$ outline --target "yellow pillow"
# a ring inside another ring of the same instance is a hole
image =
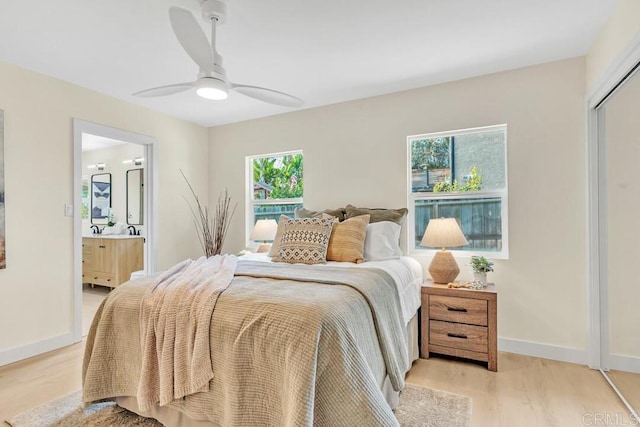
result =
[[[366,214],[350,218],[342,222],[334,224],[328,245],[326,257],[327,261],[336,261],[345,262],[362,263],[364,259],[364,244],[367,232],[367,226],[370,220],[370,215]]]

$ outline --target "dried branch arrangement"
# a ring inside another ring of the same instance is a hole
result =
[[[224,193],[219,195],[214,214],[209,209],[207,205],[203,206],[191,185],[182,170],[180,171],[188,186],[195,201],[195,206],[185,197],[186,202],[191,210],[199,241],[206,256],[209,257],[220,254],[229,225],[237,207],[237,203],[231,209],[231,197],[226,189]]]

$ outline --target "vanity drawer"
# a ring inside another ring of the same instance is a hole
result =
[[[488,353],[488,331],[487,327],[454,323],[433,320],[430,321],[429,344],[483,353]]]
[[[487,300],[454,297],[435,295],[429,296],[429,318],[437,320],[484,326],[488,326],[487,304]]]
[[[88,283],[96,284],[106,286],[113,287],[117,286],[115,279],[115,275],[111,273],[95,272],[91,272],[88,277],[82,279]]]

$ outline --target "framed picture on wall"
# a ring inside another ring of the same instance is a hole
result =
[[[111,173],[104,173],[102,174],[91,175],[91,222],[94,224],[107,224],[111,206]]]

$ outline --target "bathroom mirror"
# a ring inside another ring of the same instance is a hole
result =
[[[127,224],[132,225],[143,225],[143,201],[144,199],[143,194],[144,189],[143,176],[143,169],[133,169],[126,172],[126,187],[127,191],[126,200]]]
[[[109,215],[111,208],[111,173],[103,173],[101,174],[96,174],[91,176],[91,223],[103,225],[108,223]]]

